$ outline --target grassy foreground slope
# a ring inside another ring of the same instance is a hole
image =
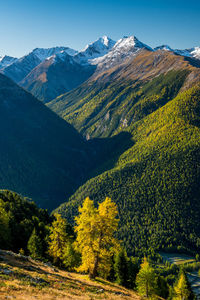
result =
[[[10,299],[25,300],[38,299],[51,300],[55,299],[57,300],[72,299],[76,300],[103,299],[113,300],[116,299],[132,299],[139,300],[140,298],[136,293],[102,279],[98,279],[94,281],[89,280],[87,275],[83,275],[72,273],[57,269],[51,266],[24,256],[18,255],[10,251],[6,251],[0,250],[0,299]]]
[[[172,100],[140,120],[131,124],[126,129],[132,136],[133,145],[119,157],[113,168],[90,180],[78,189],[68,202],[59,207],[58,211],[72,221],[78,207],[87,195],[97,202],[102,200],[107,196],[111,197],[118,205],[120,221],[119,237],[123,240],[129,252],[144,255],[145,251],[153,254],[156,249],[173,246],[196,250],[200,250],[200,240],[199,236],[200,230],[200,187],[199,183],[200,179],[200,87],[197,86],[179,94]]]

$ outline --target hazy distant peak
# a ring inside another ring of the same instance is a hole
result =
[[[6,56],[0,57],[0,68],[2,68],[6,67],[10,65],[18,60],[17,58],[5,55]]]
[[[46,59],[46,58],[59,53],[62,51],[63,51],[70,55],[74,55],[78,52],[77,51],[68,47],[54,47],[52,48],[36,48],[31,52],[33,53],[42,61]]]
[[[163,45],[159,46],[153,49],[156,51],[159,50],[171,51],[174,51],[170,46],[166,45]]]

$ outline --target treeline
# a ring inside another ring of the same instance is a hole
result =
[[[75,219],[75,224],[74,228],[64,219],[58,213],[50,217],[46,210],[40,209],[32,202],[22,198],[15,193],[8,191],[2,191],[0,194],[0,248],[7,249],[19,252],[23,255],[30,255],[32,258],[44,261],[50,261],[54,264],[69,271],[74,271],[89,274],[90,279],[95,279],[97,276],[119,284],[127,288],[137,290],[140,295],[148,297],[160,297],[166,299],[193,299],[194,297],[186,276],[183,270],[179,271],[178,267],[165,264],[160,265],[155,263],[151,257],[141,259],[137,257],[128,256],[126,250],[116,236],[119,221],[118,216],[118,210],[116,204],[108,197],[95,208],[94,202],[87,197],[79,209],[79,214]]]
[[[29,239],[32,233],[36,231],[39,235],[42,242],[42,250],[45,255],[47,244],[47,237],[49,233],[49,226],[53,219],[49,214],[47,210],[38,208],[35,203],[23,198],[16,193],[6,190],[2,190],[4,191],[0,191],[0,249],[8,249],[17,252],[20,250],[26,254],[28,254],[28,250],[27,247]]]

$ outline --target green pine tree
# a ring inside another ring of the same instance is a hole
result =
[[[27,248],[29,252],[31,257],[35,259],[40,259],[42,258],[43,248],[42,246],[42,242],[40,238],[37,234],[36,229],[34,228],[32,233],[29,239],[27,246]]]
[[[156,275],[154,270],[149,264],[146,258],[144,258],[144,262],[141,265],[141,267],[139,272],[137,275],[136,279],[136,283],[139,294],[148,298],[149,297],[155,294],[156,294],[157,287],[156,286]]]
[[[4,207],[5,206],[3,201],[0,198],[0,248],[3,249],[8,249],[11,243],[11,234],[10,230],[9,223],[10,218],[8,213],[6,211]]]
[[[132,257],[130,257],[129,262],[129,267],[128,265],[129,273],[129,285],[128,287],[132,289],[135,289],[136,285],[136,277],[139,271],[139,269],[138,258]]]
[[[64,256],[66,260],[66,258],[65,251],[68,244],[71,240],[71,238],[68,233],[67,230],[68,225],[66,220],[62,218],[60,214],[55,214],[55,219],[52,224],[50,228],[49,245],[49,253],[52,258],[54,263],[62,267]]]
[[[64,247],[63,259],[63,263],[66,268],[70,271],[72,271],[77,267],[80,265],[81,261],[81,255],[76,251],[75,250],[72,241],[69,241]]]
[[[114,266],[115,274],[117,283],[123,286],[128,287],[129,287],[129,263],[126,251],[123,249],[118,253],[116,254]]]
[[[158,276],[156,280],[157,284],[157,292],[156,294],[161,297],[165,299],[168,299],[169,293],[169,287],[166,280],[163,276]]]

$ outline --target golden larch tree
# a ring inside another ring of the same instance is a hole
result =
[[[117,210],[116,204],[108,197],[101,203],[99,205],[98,209],[94,207],[94,202],[87,197],[83,203],[83,207],[79,207],[79,215],[75,219],[76,223],[75,230],[77,233],[77,238],[75,243],[76,249],[81,252],[82,258],[82,263],[78,270],[84,272],[89,272],[90,278],[94,278],[100,273],[104,275],[105,277],[109,274],[111,262],[111,257],[114,251],[118,246],[118,241],[114,238],[114,234],[118,227]]]

